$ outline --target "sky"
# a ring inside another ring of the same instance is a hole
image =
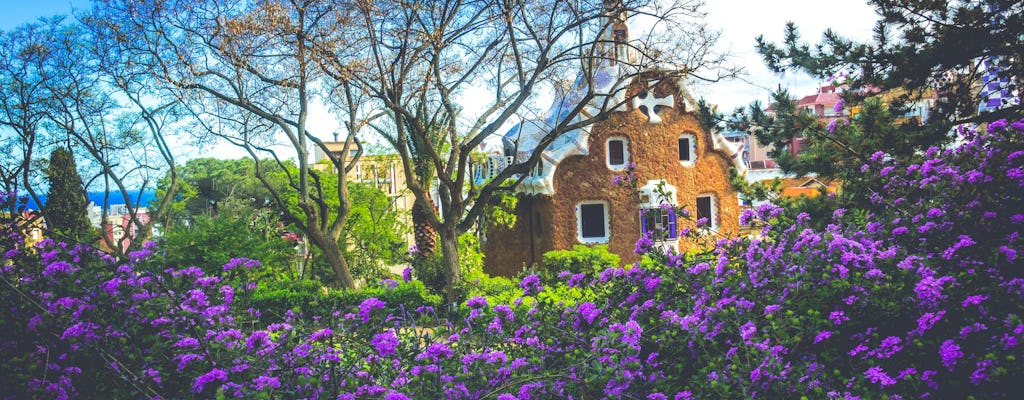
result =
[[[705,0],[709,26],[721,31],[720,48],[729,49],[734,56],[733,62],[744,67],[747,73],[742,79],[694,86],[688,89],[697,97],[702,97],[719,106],[719,111],[727,113],[737,106],[744,106],[755,100],[768,102],[771,91],[780,85],[798,96],[813,94],[822,82],[800,73],[774,74],[767,69],[754,49],[755,38],[762,34],[770,41],[781,42],[786,21],[795,21],[806,42],[817,43],[826,29],[831,28],[849,38],[864,41],[870,39],[872,27],[877,18],[872,8],[856,1],[834,3],[811,0]],[[89,0],[0,0],[0,30],[9,30],[21,24],[35,21],[41,17],[70,13],[73,7],[81,9],[89,6]],[[311,117],[312,127],[322,139],[329,140],[337,125],[325,109],[316,111]],[[216,154],[234,156],[232,149],[217,149]],[[317,114],[332,121],[323,121],[317,126]],[[237,157],[244,155],[238,150]]]

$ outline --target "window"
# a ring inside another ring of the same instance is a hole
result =
[[[696,149],[697,144],[695,135],[687,133],[683,133],[678,139],[678,143],[679,161],[684,165],[692,165],[697,158]]]
[[[607,140],[606,145],[607,163],[609,168],[613,170],[621,170],[626,168],[629,160],[628,145],[628,139],[623,137],[612,137]]]
[[[697,196],[696,202],[697,214],[697,218],[698,222],[701,218],[706,218],[708,222],[703,228],[709,228],[713,230],[717,229],[716,212],[716,204],[714,196],[710,195]]]
[[[587,201],[579,204],[577,208],[578,228],[578,240],[582,243],[603,243],[609,240],[608,211],[607,203],[602,201]]]
[[[653,239],[658,240],[675,239],[678,235],[675,210],[671,208],[663,208],[659,207],[657,208],[641,209],[641,225],[643,234],[651,233]]]

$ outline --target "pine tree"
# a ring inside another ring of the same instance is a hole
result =
[[[87,208],[88,204],[83,182],[77,170],[73,154],[68,148],[59,147],[52,152],[49,164],[44,172],[49,183],[49,190],[47,200],[44,209],[44,214],[48,227],[58,238],[75,242],[88,242],[94,239],[95,233],[89,221]]]
[[[775,146],[774,157],[783,171],[799,175],[811,174],[827,178],[837,178],[842,182],[844,207],[870,206],[867,199],[878,190],[879,182],[865,179],[859,167],[872,163],[875,154],[880,151],[886,158],[915,163],[930,146],[942,147],[954,139],[953,129],[956,125],[987,123],[1003,118],[1014,121],[1024,116],[1019,97],[1024,66],[1019,50],[1024,43],[1024,5],[1018,1],[969,1],[869,0],[881,18],[876,24],[874,40],[865,44],[853,42],[832,31],[827,31],[822,42],[815,46],[802,41],[796,26],[791,23],[786,26],[784,43],[769,43],[759,36],[757,47],[769,68],[777,72],[797,70],[848,88],[843,94],[844,102],[835,111],[841,118],[829,122],[796,107],[796,100],[784,90],[774,94],[771,114],[753,105],[739,123],[741,129],[752,133],[760,142]],[[907,113],[913,107],[927,107],[927,117],[916,118]],[[803,146],[799,153],[790,152],[799,137]]]

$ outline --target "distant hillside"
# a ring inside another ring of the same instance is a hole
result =
[[[104,203],[104,198],[107,197],[106,201],[107,207],[126,203],[120,192],[114,191],[109,193],[109,196],[105,193],[101,191],[87,193],[89,200],[94,204],[102,206]],[[151,190],[142,191],[138,190],[128,190],[128,196],[133,204],[140,205],[144,207],[149,205],[150,202],[155,199],[155,191]],[[37,210],[40,208],[30,197],[25,210]],[[46,195],[40,195],[40,200],[44,205],[46,202]]]

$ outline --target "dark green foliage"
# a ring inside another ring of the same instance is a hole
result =
[[[221,266],[229,262],[232,258],[245,257],[261,260],[265,267],[262,271],[270,277],[277,278],[289,276],[296,254],[294,244],[282,239],[282,231],[279,227],[277,217],[273,212],[254,208],[238,200],[229,200],[222,203],[221,211],[213,215],[196,215],[189,225],[182,224],[174,225],[165,233],[163,246],[168,263],[176,267],[200,266],[208,275],[221,275]]]
[[[563,271],[574,273],[586,273],[590,274],[599,272],[609,268],[619,267],[621,260],[619,256],[609,252],[606,245],[598,245],[592,246],[576,245],[570,250],[559,250],[546,252],[542,258],[545,273],[542,277],[553,280],[556,275]]]
[[[783,171],[799,176],[816,175],[825,179],[838,178],[843,188],[834,207],[871,208],[866,199],[881,188],[879,182],[865,179],[860,169],[877,152],[884,152],[888,158],[910,163],[918,162],[924,150],[932,146],[944,146],[952,140],[951,127],[966,122],[986,122],[1023,113],[1019,105],[981,114],[977,113],[982,72],[979,68],[982,61],[995,63],[1013,88],[1019,85],[1024,69],[1018,50],[1022,45],[1021,5],[1017,2],[1001,1],[979,2],[942,2],[899,0],[871,0],[881,17],[876,26],[876,35],[872,43],[854,43],[831,31],[826,32],[822,43],[814,47],[803,42],[795,25],[788,23],[783,44],[768,43],[761,36],[757,40],[758,49],[769,67],[776,72],[799,70],[820,78],[836,79],[833,84],[848,87],[843,93],[844,104],[837,112],[843,118],[830,122],[796,107],[797,100],[787,91],[774,93],[771,115],[756,104],[735,114],[740,117],[727,121],[731,128],[751,132],[760,142],[773,145],[776,150],[772,155]],[[909,117],[909,107],[926,107],[934,96],[935,104],[927,110],[928,119]],[[824,212],[829,199],[802,202],[797,207],[810,206]],[[798,137],[802,142],[802,150],[795,155],[790,151]]]
[[[360,290],[349,290],[329,289],[317,281],[307,280],[298,280],[294,281],[269,281],[261,284],[252,294],[251,306],[257,309],[282,314],[289,309],[307,315],[327,316],[337,311],[344,313],[349,312],[364,300],[370,298],[377,298],[396,308],[395,313],[399,313],[398,306],[403,305],[407,311],[412,311],[421,306],[440,307],[441,297],[430,293],[420,281],[395,283],[393,288],[380,285],[376,285]]]
[[[981,58],[995,63],[1018,89],[1024,73],[1024,62],[1019,55],[1024,46],[1024,6],[1016,0],[962,1],[894,0],[869,0],[881,18],[876,24],[874,39],[869,43],[855,43],[830,30],[826,32],[822,44],[811,46],[802,42],[796,26],[791,23],[787,25],[784,44],[767,43],[761,36],[757,40],[757,47],[769,67],[777,72],[798,68],[823,79],[842,71],[853,72],[852,86],[856,88],[877,88],[885,91],[901,88],[907,90],[897,97],[905,100],[933,88],[942,93],[931,128],[944,132],[957,123],[990,121],[1022,115],[1021,105],[982,115],[975,115],[979,100],[976,95],[981,76],[979,69]]]
[[[210,158],[199,158],[190,160],[178,170],[180,187],[174,206],[165,223],[174,224],[202,214],[211,215],[221,208],[221,202],[236,200],[250,207],[264,207],[270,205],[270,193],[255,175],[255,163],[250,159],[225,160]],[[281,191],[286,185],[286,180],[270,179],[274,187]],[[264,170],[277,171],[276,165],[265,161]],[[163,191],[169,183],[169,179],[163,179],[157,189]]]
[[[175,215],[166,222],[171,228],[168,235],[181,234],[170,246],[186,250],[195,241],[209,244],[201,251],[186,255],[179,261],[203,265],[220,265],[232,258],[243,256],[261,259],[278,272],[291,263],[295,252],[290,245],[283,247],[279,238],[284,231],[301,232],[297,224],[306,220],[298,205],[298,191],[290,185],[286,173],[296,168],[290,161],[279,164],[269,161],[262,161],[259,169],[284,206],[273,200],[273,194],[257,176],[255,162],[251,159],[225,160],[203,158],[190,160],[178,171],[181,188],[173,208]],[[343,255],[354,275],[372,282],[387,276],[385,265],[399,262],[406,249],[402,235],[406,228],[388,196],[374,187],[350,181],[348,185],[351,209],[343,231],[338,241]],[[331,173],[315,173],[320,180],[318,195],[322,196],[333,219],[339,205],[337,181]],[[336,277],[319,249],[310,245],[313,257],[309,262],[314,275],[325,283],[336,283]],[[200,234],[197,229],[207,231]]]
[[[44,214],[49,229],[60,238],[77,242],[88,242],[95,239],[95,232],[88,219],[88,204],[83,182],[78,172],[73,155],[69,149],[63,147],[59,147],[51,153],[50,161],[45,171],[46,178],[50,186],[46,203],[44,209]]]
[[[717,111],[717,106],[714,106],[708,103],[706,99],[700,98],[697,103],[698,113],[698,121],[702,129],[711,132],[715,130],[718,124]]]
[[[403,224],[398,211],[393,207],[392,199],[379,189],[360,183],[349,183],[349,196],[352,202],[352,208],[341,238],[343,245],[342,249],[344,257],[348,260],[353,274],[367,280],[378,280],[387,276],[386,266],[400,263],[407,250],[407,246],[402,235],[408,228]]]

